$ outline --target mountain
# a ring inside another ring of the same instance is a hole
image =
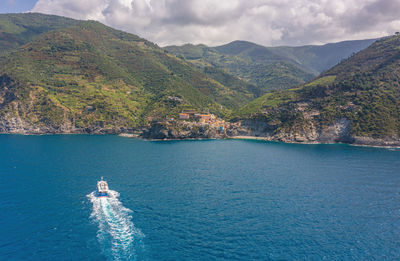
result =
[[[378,39],[368,39],[364,40],[360,40],[346,41],[334,43],[330,43],[323,45],[310,45],[294,47],[283,46],[273,47],[265,47],[250,42],[242,41],[235,41],[226,45],[215,47],[219,52],[225,54],[231,54],[242,57],[247,57],[256,62],[271,63],[279,61],[289,61],[299,66],[306,71],[317,75],[337,64],[342,60],[356,53],[372,44],[372,43]]]
[[[296,64],[283,57],[273,54],[269,56],[265,54],[264,59],[256,60],[249,56],[241,55],[235,55],[238,53],[233,51],[233,47],[227,50],[232,52],[228,54],[216,48],[208,47],[204,45],[197,45],[187,44],[182,46],[167,46],[164,49],[173,54],[192,63],[201,69],[205,67],[213,67],[219,70],[222,70],[235,76],[258,87],[263,93],[275,90],[280,90],[293,87],[312,79],[315,75],[306,71]]]
[[[376,39],[348,41],[323,45],[319,46],[313,45],[294,47],[266,47],[245,41],[235,41],[225,45],[214,47],[208,47],[204,45],[194,45],[188,44],[181,46],[169,46],[165,47],[166,50],[194,64],[199,67],[210,66],[226,71],[261,88],[265,92],[289,89],[309,81],[323,71],[328,69],[338,63],[342,60],[372,44]]]
[[[342,142],[372,145],[400,145],[400,35],[394,35],[377,41],[367,48],[352,56],[325,72],[312,81],[298,88],[274,93],[270,93],[258,98],[242,108],[237,115],[241,120],[244,126],[248,125],[250,132],[276,140],[306,142]]]
[[[204,68],[201,72],[192,65],[166,52],[154,44],[135,35],[116,30],[94,21],[78,21],[61,17],[36,14],[0,15],[1,27],[0,42],[9,48],[0,58],[0,132],[32,132],[36,133],[51,132],[119,132],[125,128],[133,129],[145,125],[154,120],[164,119],[165,116],[174,117],[183,109],[191,108],[200,111],[209,111],[221,117],[227,116],[233,110],[249,102],[261,93],[257,88],[219,70]],[[17,43],[9,39],[20,39]]]
[[[365,40],[359,40],[345,41],[334,43],[330,43],[323,45],[310,45],[294,47],[271,47],[270,50],[278,54],[286,57],[301,65],[301,67],[310,72],[314,72],[317,75],[324,71],[329,69],[350,56],[366,48],[378,39],[367,39]]]
[[[67,18],[37,14],[0,14],[0,129],[1,133],[116,133],[142,130],[148,137],[181,138],[241,136],[259,136],[269,140],[318,143],[339,142],[366,145],[400,146],[400,34],[380,39],[361,51],[350,56],[328,70],[321,69],[369,42],[345,42],[323,46],[268,48],[245,42],[237,42],[214,48],[201,45],[162,48],[138,36],[114,29],[93,21],[80,21]],[[193,109],[199,112],[209,112],[232,122],[225,122],[218,119],[218,125],[166,120],[186,109]],[[326,70],[312,80],[305,83],[312,75],[311,70]],[[274,88],[280,90],[261,95],[266,91]]]
[[[0,14],[0,53],[7,51],[29,42],[40,35],[47,32],[79,24],[79,21],[73,19],[52,15],[48,15],[36,13],[25,13],[23,14]]]

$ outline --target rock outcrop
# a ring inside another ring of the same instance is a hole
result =
[[[0,118],[0,133],[21,134],[112,134],[131,133],[140,131],[139,137],[154,140],[172,140],[195,139],[219,139],[239,137],[244,138],[254,138],[272,141],[279,141],[289,143],[304,143],[308,144],[327,143],[345,143],[357,145],[371,146],[400,147],[400,139],[397,137],[388,137],[379,139],[370,137],[359,137],[351,135],[351,124],[349,120],[344,117],[331,124],[318,129],[312,121],[308,121],[303,125],[286,131],[279,129],[279,125],[271,125],[261,119],[247,119],[242,121],[231,123],[226,123],[225,128],[223,131],[217,126],[211,124],[194,122],[179,121],[167,122],[154,122],[148,127],[138,130],[121,126],[116,126],[109,128],[99,125],[90,126],[85,128],[78,128],[69,121],[65,121],[59,127],[32,124],[15,115],[5,115]]]
[[[396,147],[400,146],[400,138],[392,136],[383,138],[363,137],[359,137],[351,135],[351,123],[349,119],[344,118],[340,118],[332,124],[318,127],[316,125],[313,121],[306,121],[301,125],[295,128],[281,129],[277,126],[270,125],[261,119],[245,120],[239,123],[233,124],[227,129],[227,133],[229,136],[254,137],[272,141],[280,141],[288,143],[344,143],[356,145],[375,146],[392,147]]]
[[[70,120],[64,120],[60,126],[56,126],[43,124],[33,124],[24,120],[24,119],[17,115],[7,114],[0,117],[0,133],[15,134],[111,134],[130,133],[136,130],[122,126],[113,126],[109,128],[106,128],[100,124],[88,126],[84,128],[79,128],[72,124]]]
[[[142,134],[140,135],[142,138],[151,139],[167,140],[168,139],[203,139],[220,138],[224,138],[228,137],[225,133],[220,131],[218,127],[208,124],[195,122],[176,121],[172,122],[156,122],[152,124],[149,128],[143,130]]]

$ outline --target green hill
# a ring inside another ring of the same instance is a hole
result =
[[[360,40],[346,41],[334,43],[330,43],[323,45],[310,45],[294,47],[289,47],[285,46],[279,47],[269,47],[268,49],[273,52],[282,56],[284,56],[298,64],[304,69],[317,75],[324,71],[329,69],[350,56],[366,48],[378,39],[367,39],[365,40]]]
[[[72,19],[58,16],[35,13],[27,13],[23,14],[0,14],[0,52],[7,51],[29,42],[44,33],[74,25],[79,24],[79,21]]]
[[[260,45],[245,41],[234,41],[225,45],[215,47],[214,49],[223,54],[228,55],[233,55],[245,58],[250,59],[254,62],[267,63],[271,63],[275,62],[284,61],[286,57],[276,53],[272,51],[268,48]]]
[[[312,76],[311,71],[316,71],[372,41],[346,42],[323,46],[289,47],[268,48],[245,42],[236,42],[222,47],[212,48],[202,45],[190,45],[162,48],[135,35],[116,30],[94,21],[80,21],[61,17],[36,14],[0,14],[0,126],[0,133],[114,133],[136,130],[168,117],[176,117],[183,109],[195,109],[200,112],[207,111],[234,122],[226,126],[226,135],[252,135],[274,140],[305,142],[343,142],[374,145],[400,145],[400,35],[380,39],[360,52],[352,55],[310,82],[303,83]],[[268,93],[260,97],[264,91],[282,90]]]
[[[275,90],[281,90],[293,87],[312,79],[315,75],[304,70],[294,63],[283,57],[271,53],[261,56],[256,60],[249,56],[243,55],[237,55],[241,49],[238,46],[237,49],[229,48],[230,53],[228,54],[221,51],[217,48],[213,48],[202,45],[194,45],[188,44],[181,46],[169,46],[164,48],[169,52],[196,65],[198,68],[213,67],[231,74],[258,87],[263,93]],[[260,48],[266,48],[260,46]]]
[[[365,48],[375,41],[375,38],[370,40],[348,41],[323,45],[319,46],[313,45],[294,47],[266,47],[249,42],[243,41],[235,41],[225,45],[214,47],[208,47],[204,45],[194,45],[188,44],[181,46],[169,46],[165,47],[166,50],[192,63],[201,68],[205,66],[211,66],[223,70],[259,87],[264,93],[276,90],[282,90],[289,89],[302,84],[310,80],[323,71],[328,69],[353,54]]]
[[[229,115],[231,111],[247,103],[259,94],[257,88],[221,71],[206,68],[202,71],[198,70],[192,65],[166,52],[152,43],[137,36],[113,29],[97,22],[71,20],[60,17],[52,26],[34,33],[33,29],[26,39],[17,32],[33,19],[37,25],[48,23],[48,19],[57,20],[59,17],[33,14],[22,15],[2,15],[2,25],[9,16],[8,34],[0,34],[0,41],[6,42],[10,34],[25,39],[4,53],[0,61],[0,129],[3,133],[11,129],[21,132],[61,132],[104,131],[117,132],[122,129],[139,127],[155,120],[163,119],[167,116],[176,116],[183,108],[192,108],[202,111],[209,111],[223,117]],[[10,26],[15,22],[19,27]]]
[[[276,139],[291,141],[339,141],[364,144],[399,144],[400,126],[400,36],[396,35],[379,40],[367,48],[345,60],[322,74],[316,79],[300,88],[267,94],[255,100],[242,108],[238,113],[238,118],[258,120],[269,126],[268,135],[272,135]]]
[[[372,44],[377,39],[369,39],[365,40],[346,41],[335,43],[331,43],[323,45],[310,45],[294,47],[283,46],[273,47],[265,47],[250,42],[242,41],[235,41],[225,45],[215,47],[216,50],[226,55],[233,55],[249,59],[255,62],[267,64],[282,61],[290,62],[299,66],[304,70],[315,75],[315,76],[337,64],[342,60]]]

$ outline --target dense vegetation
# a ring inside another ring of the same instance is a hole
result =
[[[305,85],[301,88],[268,94],[258,98],[240,110],[237,116],[243,118],[261,117],[266,121],[279,127],[278,131],[287,131],[311,122],[319,128],[332,124],[340,119],[346,119],[351,122],[351,135],[375,138],[393,137],[398,138],[400,134],[400,36],[394,35],[377,41],[369,47],[345,60],[336,66],[322,74],[313,81]]]
[[[77,25],[79,21],[68,18],[50,15],[47,15],[35,13],[27,13],[25,14],[0,14],[0,52],[4,52],[29,42],[40,35],[49,31],[64,28],[68,26]]]
[[[273,47],[266,47],[243,41],[237,41],[221,46],[215,48],[223,54],[232,54],[243,57],[248,57],[254,61],[263,62],[268,62],[287,61],[296,64],[306,71],[317,75],[337,64],[342,60],[372,44],[377,39],[369,39],[367,40],[361,40],[347,41],[322,45],[310,45],[294,47],[283,46]]]
[[[2,15],[0,19],[0,41],[11,48],[0,59],[0,117],[19,117],[35,125],[44,125],[59,126],[67,123],[82,129],[88,126],[112,127],[117,126],[136,127],[166,116],[176,116],[183,108],[194,108],[200,111],[209,111],[223,117],[261,94],[256,87],[214,68],[197,69],[192,65],[166,52],[152,43],[137,36],[113,29],[94,21],[77,21],[60,17],[34,14]],[[17,43],[12,39],[21,39]],[[12,49],[11,43],[15,45]]]
[[[171,46],[165,47],[166,50],[178,56],[191,62],[200,68],[212,66],[230,73],[257,86],[265,92],[289,89],[309,81],[323,71],[331,67],[352,54],[370,45],[375,40],[363,40],[359,41],[350,41],[324,45],[320,46],[280,47],[266,47],[244,41],[235,41],[223,46],[213,47],[208,47],[204,45],[194,45],[188,44],[181,46]]]
[[[350,124],[352,136],[399,139],[400,133],[400,35],[380,39],[367,48],[326,71],[310,82],[306,82],[314,74],[329,64],[372,41],[346,42],[322,46],[286,47],[268,48],[240,41],[214,48],[201,45],[189,45],[162,48],[135,35],[116,30],[94,21],[79,21],[61,17],[36,14],[19,14],[15,15],[0,15],[0,131],[5,132],[9,126],[19,126],[28,125],[28,129],[39,128],[38,133],[108,130],[113,133],[129,129],[134,129],[168,117],[176,117],[183,109],[195,109],[202,113],[208,111],[226,119],[260,121],[276,134],[312,130],[317,132],[340,121],[342,125]]]
[[[299,66],[273,54],[269,56],[265,55],[257,59],[244,55],[236,55],[236,52],[228,53],[224,53],[217,48],[213,48],[202,45],[194,45],[188,44],[181,46],[174,46],[164,47],[167,51],[172,53],[183,59],[185,59],[200,68],[209,67],[213,67],[231,74],[258,87],[264,93],[269,91],[286,89],[303,83],[313,78],[313,74],[305,71]]]

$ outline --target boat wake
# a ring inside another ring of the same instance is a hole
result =
[[[87,195],[90,200],[93,204],[93,210],[91,214],[91,219],[98,224],[98,228],[97,237],[103,251],[103,254],[110,260],[142,260],[144,256],[144,246],[143,241],[144,235],[140,230],[136,228],[132,222],[131,210],[124,207],[118,199],[119,193],[115,191],[109,190],[109,197],[96,197],[96,192],[93,192]]]

